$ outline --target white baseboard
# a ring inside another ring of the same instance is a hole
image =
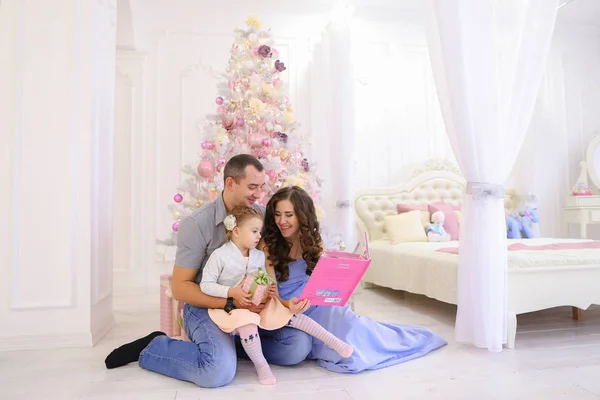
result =
[[[71,347],[89,347],[93,346],[93,342],[91,333],[71,333],[49,334],[11,337],[0,337],[0,351],[13,350],[36,349],[62,348]]]

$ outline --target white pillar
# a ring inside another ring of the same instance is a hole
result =
[[[148,171],[151,170],[144,164],[149,162],[146,149],[149,145],[148,135],[143,135],[143,110],[144,104],[143,66],[145,55],[132,49],[117,48],[116,60],[115,105],[115,123],[114,192],[113,259],[115,290],[118,294],[120,289],[128,290],[132,287],[144,287],[151,283],[151,266],[154,265],[155,243],[152,214],[149,203],[153,205],[147,194]],[[157,284],[158,276],[153,283]]]
[[[112,308],[112,192],[116,0],[27,1],[3,0],[0,4],[0,158],[0,314],[0,349],[69,346],[88,346],[97,342],[114,324]]]

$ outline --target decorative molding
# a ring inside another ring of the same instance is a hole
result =
[[[75,300],[73,295],[70,300],[65,302],[52,303],[48,303],[20,301],[11,301],[10,306],[10,311],[37,311],[41,310],[45,311],[56,310],[69,310],[75,308]]]
[[[23,134],[22,126],[25,115],[23,104],[24,96],[22,95],[25,57],[24,56],[26,46],[24,39],[28,26],[26,19],[27,12],[23,9],[24,5],[19,2],[18,7],[18,19],[16,23],[16,37],[17,47],[15,64],[16,66],[15,87],[17,91],[15,98],[15,128],[9,138],[8,145],[13,146],[12,157],[9,161],[11,169],[12,183],[12,208],[11,229],[12,235],[10,243],[11,247],[10,268],[11,283],[9,291],[10,295],[7,306],[13,311],[52,310],[61,310],[75,308],[77,296],[77,254],[78,250],[77,241],[77,202],[73,202],[71,213],[71,224],[72,228],[71,242],[72,246],[70,258],[71,263],[70,268],[71,279],[68,286],[70,293],[66,301],[54,303],[29,301],[22,298],[21,289],[23,281],[21,275],[19,253],[21,230],[20,215],[20,186],[22,182],[21,169],[22,138]],[[72,123],[71,135],[75,148],[78,143],[77,137],[79,130],[74,116]],[[77,199],[76,184],[72,186],[72,199]],[[72,172],[70,178],[77,180],[78,176],[76,172]],[[76,161],[78,152],[74,151],[70,156]],[[80,165],[77,161],[72,165]],[[74,109],[78,109],[76,103]]]
[[[205,64],[201,59],[196,63],[192,64],[187,67],[180,73],[181,81],[187,77],[193,75],[199,71],[203,71],[211,76],[215,79],[220,80],[224,80],[227,78],[223,74],[216,72],[212,66]]]
[[[450,172],[462,177],[462,173],[458,167],[450,161],[442,159],[428,159],[423,165],[418,167],[414,169],[412,173],[412,177],[416,177],[427,172],[444,171]]]

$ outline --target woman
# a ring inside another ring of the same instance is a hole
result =
[[[356,373],[366,370],[376,370],[420,357],[446,344],[444,340],[426,328],[405,325],[381,323],[357,315],[347,306],[309,306],[308,300],[304,300],[304,313],[340,339],[354,347],[354,353],[348,358],[342,358],[339,354],[325,346],[320,340],[313,339],[312,350],[307,357],[318,360],[317,364],[337,373]],[[267,260],[267,271],[278,280],[278,295],[285,300],[299,296],[308,280],[323,250],[323,246],[313,201],[304,190],[296,186],[283,188],[273,195],[266,207],[264,230],[264,240],[259,246],[265,252]]]

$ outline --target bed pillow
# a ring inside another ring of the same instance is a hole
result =
[[[412,211],[420,211],[420,216],[422,223],[423,227],[427,227],[431,223],[430,216],[427,205],[422,205],[400,204],[396,205],[398,215],[401,214]]]
[[[438,211],[442,211],[445,216],[445,221],[443,226],[445,231],[449,234],[452,240],[459,240],[459,226],[455,208],[452,205],[440,202],[433,204],[428,205],[428,211],[432,214]]]
[[[428,241],[421,219],[421,211],[415,210],[399,214],[386,216],[384,219],[384,225],[391,242],[393,244],[404,242],[424,242]]]

